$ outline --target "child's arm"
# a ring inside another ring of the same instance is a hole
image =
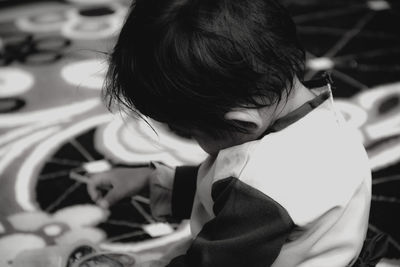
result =
[[[108,171],[95,174],[86,180],[88,192],[93,201],[103,208],[107,208],[124,198],[134,196],[146,189],[150,186],[150,204],[152,213],[154,217],[161,220],[170,217],[177,219],[187,219],[190,217],[196,186],[197,174],[198,166],[185,166],[173,168],[157,162],[153,162],[149,167],[132,167],[126,166],[114,168]]]
[[[233,177],[217,181],[212,187],[213,209],[215,217],[206,223],[198,234],[193,240],[192,244],[184,255],[175,258],[166,266],[171,267],[215,267],[219,266],[240,267],[264,267],[271,266],[279,254],[282,247],[294,227],[294,223],[284,208],[263,193]]]
[[[152,213],[155,218],[160,219],[170,217],[176,219],[189,219],[190,217],[196,189],[197,173],[199,166],[184,166],[173,168],[157,163],[153,163],[157,171],[150,177],[150,200]]]

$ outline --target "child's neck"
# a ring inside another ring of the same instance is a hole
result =
[[[273,125],[275,121],[285,116],[289,113],[300,107],[302,105],[316,97],[316,95],[302,84],[296,76],[294,81],[293,88],[288,98],[283,98],[277,106],[260,108],[258,113],[260,117],[262,122],[258,129],[253,132],[249,134],[237,134],[234,138],[233,144],[240,144],[258,139],[259,137],[267,131],[267,129]]]
[[[198,134],[196,139],[201,147],[208,153],[211,155],[218,153],[219,150],[238,145],[251,141],[256,140],[267,131],[267,130],[276,120],[285,116],[289,113],[315,97],[315,95],[299,81],[296,76],[293,88],[288,98],[283,98],[277,106],[269,106],[258,109],[253,109],[249,110],[257,122],[252,124],[257,125],[257,129],[252,129],[251,133],[243,133],[239,132],[231,133],[228,137],[221,139],[215,139],[203,134],[204,135]]]
[[[275,121],[285,116],[307,102],[313,99],[316,95],[302,84],[297,77],[295,77],[291,93],[287,99],[284,94],[280,102],[276,106],[263,108],[265,110],[261,113],[264,117],[263,124],[258,131],[258,135],[264,133],[269,127],[273,125]]]
[[[277,112],[274,121],[285,116],[289,113],[295,110],[307,102],[311,100],[317,96],[311,91],[311,90],[307,88],[301,83],[297,77],[295,77],[293,89],[287,100],[283,99],[280,104],[278,104]]]

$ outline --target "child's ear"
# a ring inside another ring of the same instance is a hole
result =
[[[254,108],[240,108],[242,109],[237,109],[230,111],[225,114],[225,119],[238,121],[240,123],[250,131],[255,131],[263,127],[264,123],[264,120],[260,113],[258,109]]]

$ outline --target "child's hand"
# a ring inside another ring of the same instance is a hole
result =
[[[149,181],[150,173],[154,171],[152,168],[144,167],[139,168],[117,168],[104,172],[92,175],[87,185],[88,192],[93,201],[103,208],[107,208],[125,197],[133,196],[139,193],[145,188],[149,186]]]

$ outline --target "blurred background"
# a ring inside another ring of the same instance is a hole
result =
[[[101,90],[107,65],[107,53],[111,50],[131,2],[123,0],[84,0],[54,1],[0,0],[0,266],[9,266],[19,251],[47,246],[72,244],[81,239],[86,239],[106,250],[136,252],[148,258],[158,258],[170,244],[188,236],[187,221],[160,225],[151,218],[146,193],[138,199],[128,199],[107,210],[103,210],[94,205],[86,193],[86,184],[89,174],[110,169],[117,164],[142,164],[154,159],[173,165],[201,162],[205,155],[195,144],[175,136],[162,126],[154,123],[158,136],[142,122],[131,119],[122,114],[110,115],[101,101]],[[321,77],[326,72],[330,73],[334,83],[333,94],[339,108],[347,120],[359,130],[359,136],[367,149],[373,174],[373,196],[369,232],[382,232],[389,235],[390,248],[380,266],[400,266],[400,205],[400,4],[394,0],[282,0],[291,12],[298,27],[298,33],[307,51],[307,68],[305,80]]]

